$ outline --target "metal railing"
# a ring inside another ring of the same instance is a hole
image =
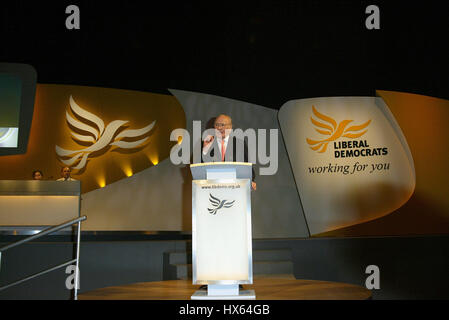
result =
[[[72,264],[76,262],[74,285],[74,300],[77,300],[78,294],[77,289],[78,291],[79,266],[80,238],[81,222],[87,219],[86,215],[76,219],[68,221],[62,224],[56,226],[50,227],[34,235],[30,236],[26,238],[0,248],[0,270],[1,272],[2,253],[10,249],[52,233],[68,227],[77,223],[76,257],[76,259],[71,260],[45,270],[1,287],[0,286],[0,291],[1,291],[19,284],[37,277]]]

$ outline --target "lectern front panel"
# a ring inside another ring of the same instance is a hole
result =
[[[193,180],[193,217],[192,221],[193,279],[193,284],[252,284],[252,247],[251,224],[250,191],[250,179],[223,180]]]

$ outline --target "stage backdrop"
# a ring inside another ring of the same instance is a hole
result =
[[[89,216],[83,230],[191,231],[191,177],[188,165],[174,166],[169,159],[170,150],[177,143],[170,140],[170,133],[176,128],[186,128],[192,135],[192,121],[200,120],[203,131],[219,113],[230,114],[235,129],[283,129],[278,138],[278,171],[273,175],[261,176],[256,163],[257,191],[252,193],[253,238],[292,238],[314,236],[351,236],[433,234],[449,233],[449,174],[445,167],[449,161],[449,101],[405,93],[378,91],[379,97],[349,97],[304,99],[288,102],[278,111],[249,103],[212,95],[171,89],[172,95],[102,88],[62,85],[37,84],[28,147],[25,154],[0,156],[0,179],[30,180],[33,169],[41,169],[48,180],[57,180],[62,166],[71,166],[74,178],[82,181],[82,214]]]
[[[83,195],[83,213],[88,214],[90,221],[86,221],[86,228],[94,230],[180,230],[191,231],[192,179],[188,165],[174,166],[167,158],[156,166],[102,188]],[[258,175],[258,166],[256,166],[257,191],[252,193],[252,221],[254,238],[288,238],[309,236],[284,144],[279,135],[279,169],[275,175],[265,176]],[[186,117],[187,129],[193,137],[192,124],[194,120],[202,122],[202,131],[206,128],[211,119],[221,113],[229,114],[233,119],[234,128],[278,129],[277,111],[248,103],[211,95],[179,90],[170,90],[182,106]],[[131,203],[123,199],[132,199]]]
[[[0,179],[5,180],[14,179],[29,180],[34,169],[41,169],[44,174],[44,179],[55,180],[60,177],[60,169],[64,166],[72,167],[72,177],[82,181],[82,196],[81,213],[88,216],[88,220],[82,225],[85,230],[191,231],[191,177],[188,165],[173,166],[168,156],[174,142],[170,141],[170,131],[179,128],[186,128],[191,132],[192,120],[202,121],[202,130],[218,113],[226,113],[234,117],[234,128],[278,129],[277,111],[268,108],[226,98],[192,92],[172,90],[174,96],[124,90],[91,87],[37,84],[36,94],[32,125],[26,154],[0,157],[1,174]],[[309,235],[283,141],[279,135],[278,172],[273,176],[257,176],[258,190],[252,194],[253,208],[253,237],[258,238],[274,238],[305,237]]]

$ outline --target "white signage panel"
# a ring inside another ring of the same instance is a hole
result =
[[[192,242],[193,256],[193,284],[221,284],[252,283],[252,247],[251,224],[250,191],[250,179],[221,180],[194,180],[192,184],[193,196],[193,218],[192,222],[193,236]]]
[[[416,181],[413,159],[409,148],[401,129],[384,101],[378,97],[329,97],[294,100],[288,102],[281,108],[278,116],[304,211],[311,234],[313,235],[370,221],[392,213],[406,203],[414,192]]]

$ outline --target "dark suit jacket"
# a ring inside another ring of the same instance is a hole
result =
[[[230,137],[226,150],[225,155],[225,162],[244,162],[248,163],[249,154],[248,149],[246,142],[236,138],[237,137]],[[214,150],[220,150],[215,136],[213,144],[206,155],[202,154],[201,160],[204,164],[204,162],[222,162],[220,151],[215,154]],[[243,142],[243,159],[237,157],[237,151]],[[252,170],[252,181],[255,182],[255,171],[253,165]]]

